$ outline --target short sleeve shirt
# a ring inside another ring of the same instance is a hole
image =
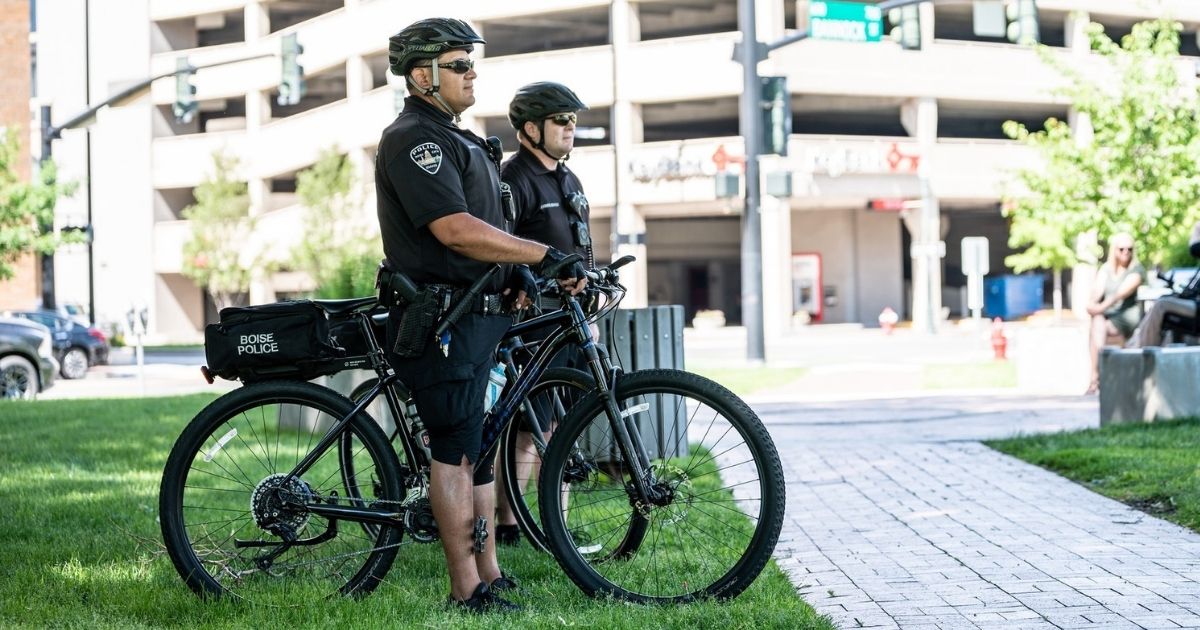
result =
[[[434,220],[457,213],[465,212],[499,229],[506,228],[500,197],[498,166],[490,156],[486,143],[476,135],[453,124],[451,117],[418,98],[408,97],[402,112],[383,132],[376,155],[376,178],[377,206],[385,256],[390,266],[409,275],[416,282],[469,286],[489,268],[492,264],[473,260],[455,252],[440,242],[427,227]],[[498,293],[509,270],[503,268],[484,291]]]
[[[585,208],[580,216],[575,213],[567,202],[568,196],[574,192],[582,193],[583,189],[579,178],[561,161],[553,171],[546,168],[531,151],[522,145],[516,154],[505,160],[501,168],[501,179],[511,187],[516,214],[513,230],[515,235],[547,244],[567,253],[579,253],[588,260],[589,250],[577,243],[571,223],[579,220],[586,226],[589,220],[590,211]]]

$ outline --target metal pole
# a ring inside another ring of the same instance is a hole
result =
[[[86,131],[85,143],[86,159],[86,184],[87,230],[88,300],[88,316],[90,324],[96,326],[94,260],[93,241],[94,243],[92,169],[92,147],[90,131],[90,126]],[[90,0],[85,0],[84,22],[85,34],[85,96],[87,105],[91,107],[90,76]]]
[[[52,310],[56,308],[54,283],[54,261],[53,252],[40,254],[40,267],[42,302],[42,308]],[[52,140],[54,131],[51,122],[51,107],[44,104],[41,108],[41,140],[42,144],[39,162],[41,168],[45,168],[51,161]],[[38,227],[43,232],[53,231],[53,221],[48,225],[44,223]]]
[[[755,0],[739,0],[738,9],[739,30],[743,34],[738,56],[743,72],[743,92],[740,98],[740,125],[744,143],[745,202],[742,217],[741,260],[741,298],[742,318],[747,334],[746,358],[751,361],[763,361],[765,356],[762,297],[762,246],[760,205],[759,158],[762,126],[761,81],[757,67],[761,57],[760,44],[757,39],[756,30]]]

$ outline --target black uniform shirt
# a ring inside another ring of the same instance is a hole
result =
[[[377,205],[385,256],[390,266],[407,274],[416,282],[469,286],[489,268],[491,264],[473,260],[453,251],[439,241],[426,226],[436,219],[456,213],[466,212],[499,229],[505,228],[500,196],[498,167],[491,159],[485,142],[473,133],[454,126],[451,117],[421,99],[406,97],[404,110],[383,132],[376,155],[376,177]],[[495,275],[487,292],[499,292],[509,271],[505,268]]]
[[[550,245],[564,252],[581,254],[588,262],[589,248],[578,244],[571,223],[581,221],[586,227],[590,213],[587,208],[582,208],[582,216],[577,216],[568,203],[568,198],[571,193],[583,191],[580,179],[561,161],[554,171],[547,169],[529,149],[522,145],[516,154],[505,160],[501,168],[501,179],[511,187],[516,210],[516,217],[513,233],[518,236]]]

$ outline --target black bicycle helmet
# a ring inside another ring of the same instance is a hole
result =
[[[536,82],[521,87],[510,102],[509,113],[510,124],[519,131],[523,128],[524,122],[538,122],[557,113],[584,111],[588,109],[572,90],[559,83],[551,82]]]
[[[472,50],[475,43],[486,43],[470,25],[461,20],[450,18],[429,18],[415,22],[389,38],[389,62],[392,73],[404,77],[418,60],[433,59],[449,50],[458,49]]]

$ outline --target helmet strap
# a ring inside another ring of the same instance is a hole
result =
[[[539,138],[537,142],[533,144],[534,148],[540,151],[545,155],[556,162],[569,160],[570,152],[563,156],[556,156],[549,152],[545,147],[545,127],[546,121],[543,119],[538,121],[537,125],[539,133]]]
[[[461,122],[460,114],[452,109],[439,92],[440,84],[439,68],[436,57],[431,60],[431,87],[428,89],[424,89],[413,80],[410,75],[406,77],[407,82],[414,88],[423,95],[432,98],[440,108],[453,117],[455,123],[457,124]]]

